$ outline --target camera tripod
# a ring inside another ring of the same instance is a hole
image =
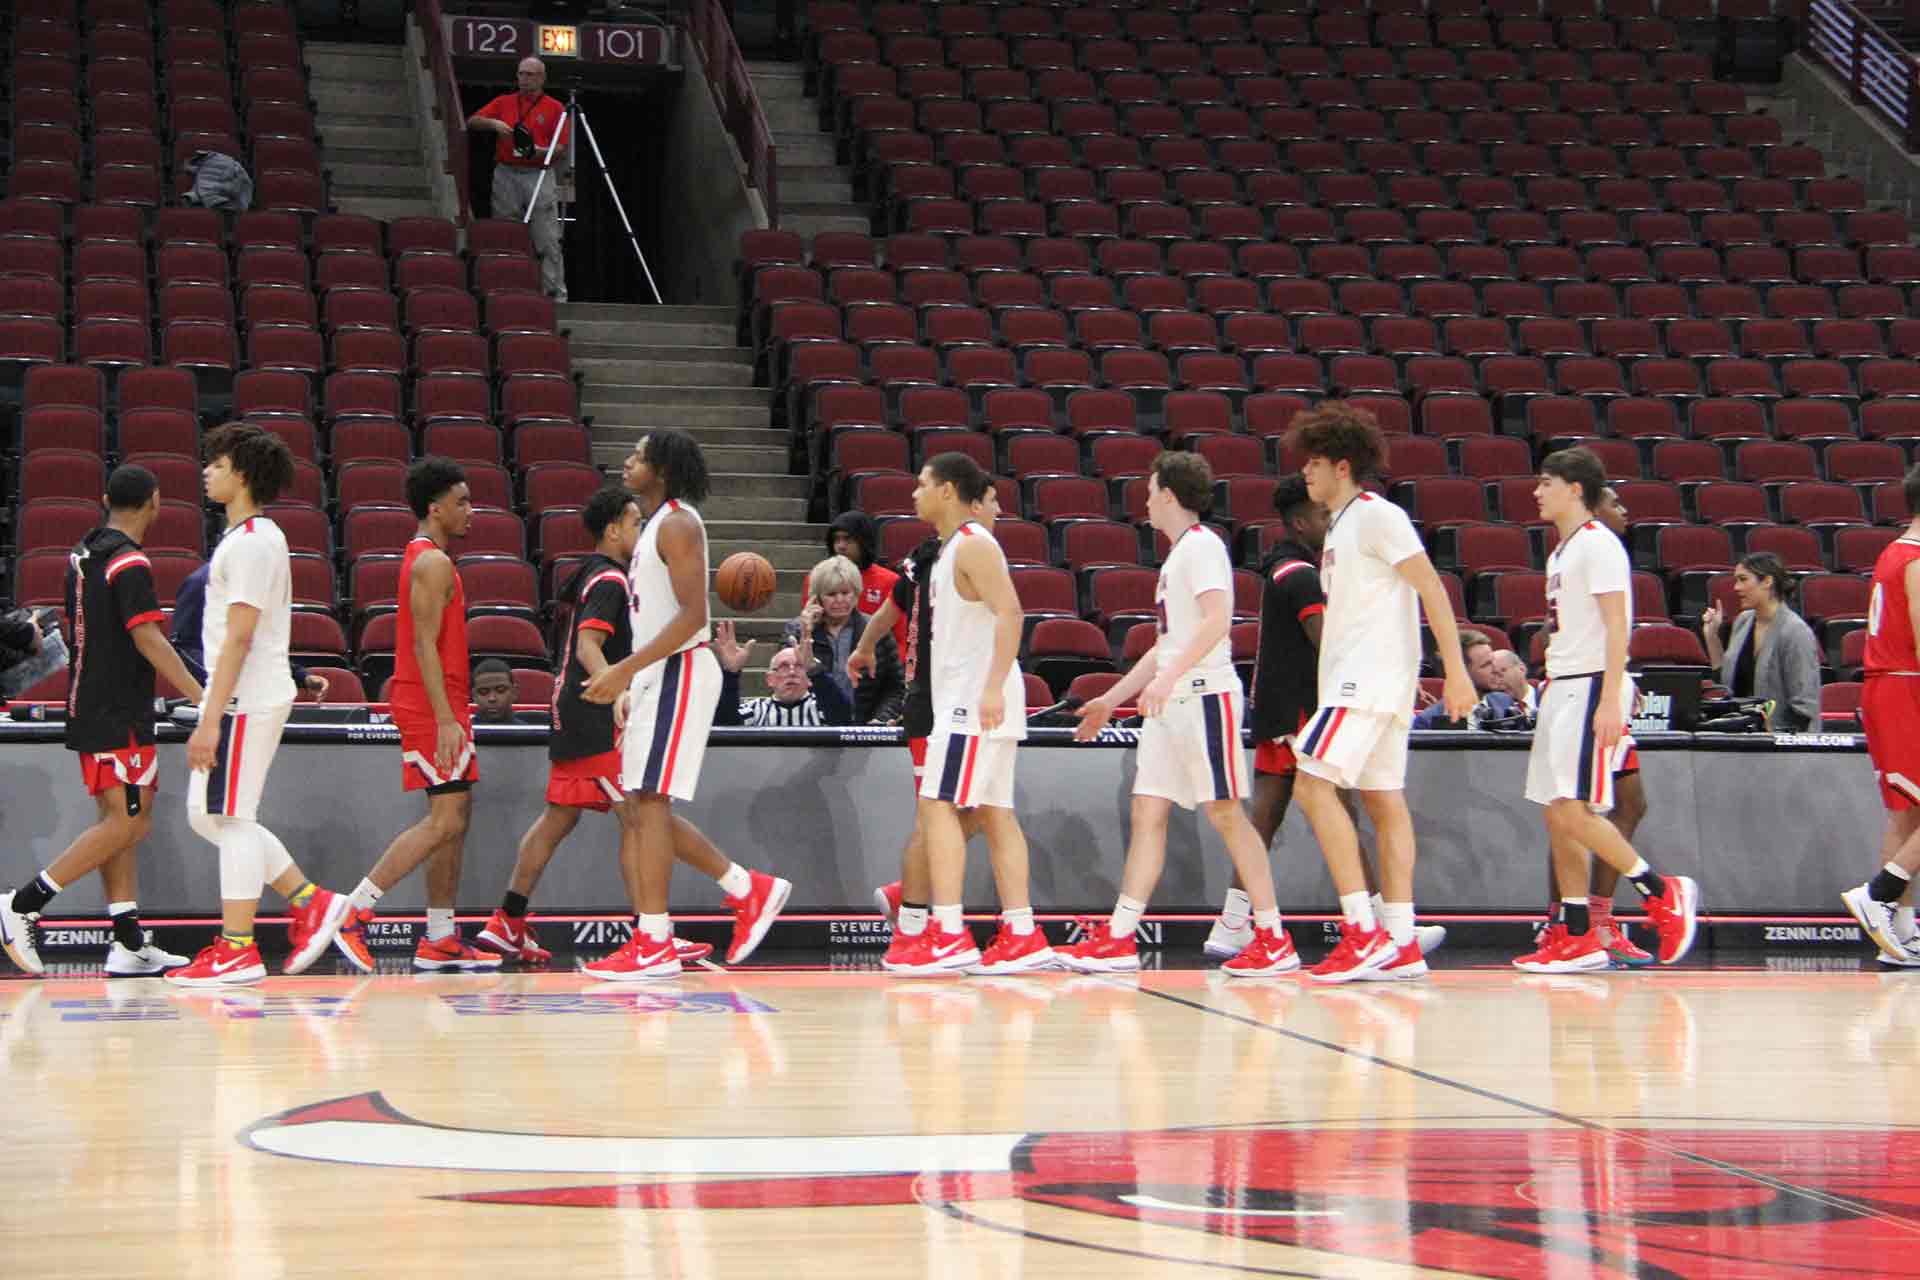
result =
[[[595,161],[624,229],[626,237],[644,274],[655,304],[664,304],[662,298],[587,117],[577,101],[577,89],[569,89],[565,112],[566,128],[556,130],[543,159],[543,167],[536,183],[522,223],[529,223],[533,214],[541,187],[551,174],[554,155],[564,134],[569,142],[570,151],[577,157],[577,148],[574,143],[576,130],[584,131]]]

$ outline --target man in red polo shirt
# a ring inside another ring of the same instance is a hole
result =
[[[494,131],[497,135],[491,209],[495,218],[523,219],[531,202],[535,211],[528,225],[541,261],[543,289],[559,302],[568,301],[556,193],[558,172],[540,182],[547,153],[557,131],[561,136],[560,146],[553,151],[556,170],[565,168],[568,144],[565,105],[543,93],[546,75],[543,62],[531,56],[518,63],[516,91],[496,97],[468,120],[468,127]]]

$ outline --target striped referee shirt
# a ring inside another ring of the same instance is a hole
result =
[[[740,703],[740,724],[750,727],[808,727],[823,726],[829,723],[822,713],[815,695],[810,693],[802,700],[795,703],[782,703],[769,696],[764,696],[742,699]]]

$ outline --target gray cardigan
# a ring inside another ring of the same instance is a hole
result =
[[[1776,732],[1800,732],[1820,722],[1820,648],[1808,622],[1785,604],[1776,613],[1767,648],[1756,655],[1754,670],[1754,696],[1777,703],[1767,728]],[[1751,638],[1756,619],[1754,610],[1745,610],[1735,618],[1721,664],[1721,682],[1731,689],[1741,651]]]

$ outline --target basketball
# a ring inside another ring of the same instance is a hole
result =
[[[744,613],[754,613],[765,606],[775,593],[777,582],[775,571],[767,558],[753,552],[741,551],[727,557],[716,571],[714,589],[721,600],[731,608]]]

